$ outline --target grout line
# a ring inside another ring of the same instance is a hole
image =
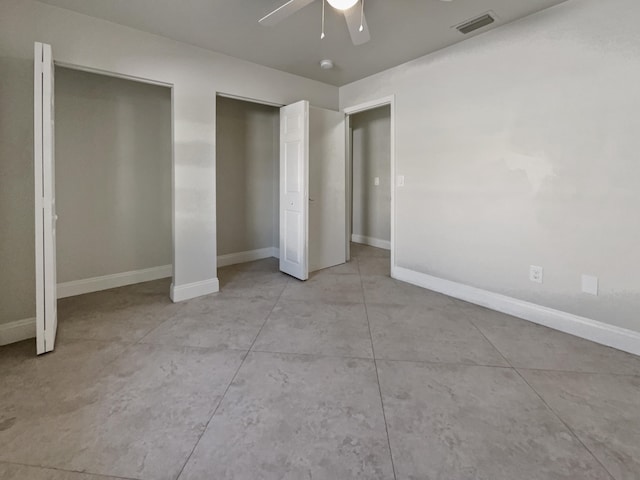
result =
[[[244,355],[240,364],[230,381],[210,417],[206,423],[202,431],[185,461],[176,478],[178,480],[182,474],[186,466],[194,453],[197,446],[207,430],[210,423],[216,414],[220,406],[224,400],[231,386],[235,380],[251,351],[257,339],[280,299],[285,289],[289,282],[288,278],[284,287],[270,311],[266,316],[249,349]]]
[[[141,480],[136,477],[125,477],[109,474],[92,473],[92,472],[84,470],[83,471],[66,469],[57,467],[53,467],[17,462],[0,460],[0,464],[10,465],[14,465],[33,468],[43,470],[52,470],[62,472],[70,473],[74,473],[94,476],[98,478],[114,479],[125,480]]]
[[[397,480],[397,478],[391,445],[383,398],[380,382],[378,369],[370,323],[369,318],[366,300],[365,301],[364,287],[360,270],[359,259],[356,258],[356,262],[358,266],[358,274],[360,279],[363,301],[371,345],[374,367],[376,373],[376,377],[381,404],[383,418],[389,451],[390,457],[394,480]]]
[[[517,368],[515,368],[512,364],[471,319],[467,319],[493,347],[503,357],[510,367],[535,394],[542,402],[548,410],[550,412],[560,421],[571,434],[575,438],[603,469],[609,476],[611,480],[615,480],[615,478],[596,456],[585,444],[574,431],[546,401],[542,396],[526,379]]]
[[[612,480],[616,479],[600,460],[587,446],[582,440],[563,418],[552,408],[538,391],[531,385],[517,368],[514,368],[514,370],[531,390],[537,395],[550,412],[554,414],[558,419],[569,431],[574,437],[596,461],[610,477]]]
[[[361,357],[357,356],[337,355],[331,355],[311,353],[296,352],[286,351],[282,351],[262,350],[252,349],[251,352],[254,353],[264,353],[278,355],[285,355],[298,356],[320,358],[350,359],[351,360],[361,360],[372,361],[374,357]]]
[[[521,370],[534,371],[567,374],[592,375],[610,376],[619,377],[629,377],[636,378],[640,377],[640,373],[636,374],[628,373],[602,372],[590,371],[565,370],[553,369],[539,368],[527,367],[513,367],[516,369]]]

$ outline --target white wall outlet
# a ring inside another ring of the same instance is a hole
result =
[[[405,179],[404,175],[398,175],[397,178],[397,186],[400,187],[404,187],[405,185]]]
[[[375,177],[374,180],[374,186],[379,186],[380,184],[380,179],[379,177]]]
[[[543,268],[544,267],[531,265],[530,268],[529,275],[529,279],[533,282],[542,284],[543,282]]]
[[[590,275],[586,275],[582,274],[582,292],[593,295],[598,296],[598,277]]]

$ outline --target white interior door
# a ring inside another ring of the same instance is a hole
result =
[[[56,226],[54,158],[54,68],[51,45],[35,43],[34,58],[34,163],[35,185],[35,247],[36,269],[36,341],[38,354],[46,353],[54,349],[57,326],[56,261]]]
[[[345,117],[343,113],[311,106],[309,114],[310,149],[309,158],[309,268],[310,272],[341,264],[346,262],[346,250],[345,246],[346,230],[346,150]]]
[[[309,102],[305,100],[280,108],[280,267],[281,271],[301,280],[306,280],[308,276],[308,231],[309,227],[308,214],[309,162]]]

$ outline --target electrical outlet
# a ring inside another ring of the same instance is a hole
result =
[[[593,295],[598,296],[598,277],[590,275],[586,275],[582,274],[582,292]]]
[[[543,268],[544,267],[531,265],[530,267],[529,276],[530,281],[542,284],[543,282]]]
[[[375,177],[374,180],[374,186],[379,186],[380,184],[380,179],[379,177]]]

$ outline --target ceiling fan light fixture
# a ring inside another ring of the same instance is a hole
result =
[[[351,8],[358,3],[359,0],[327,0],[330,5],[334,8],[342,11],[347,10]]]

